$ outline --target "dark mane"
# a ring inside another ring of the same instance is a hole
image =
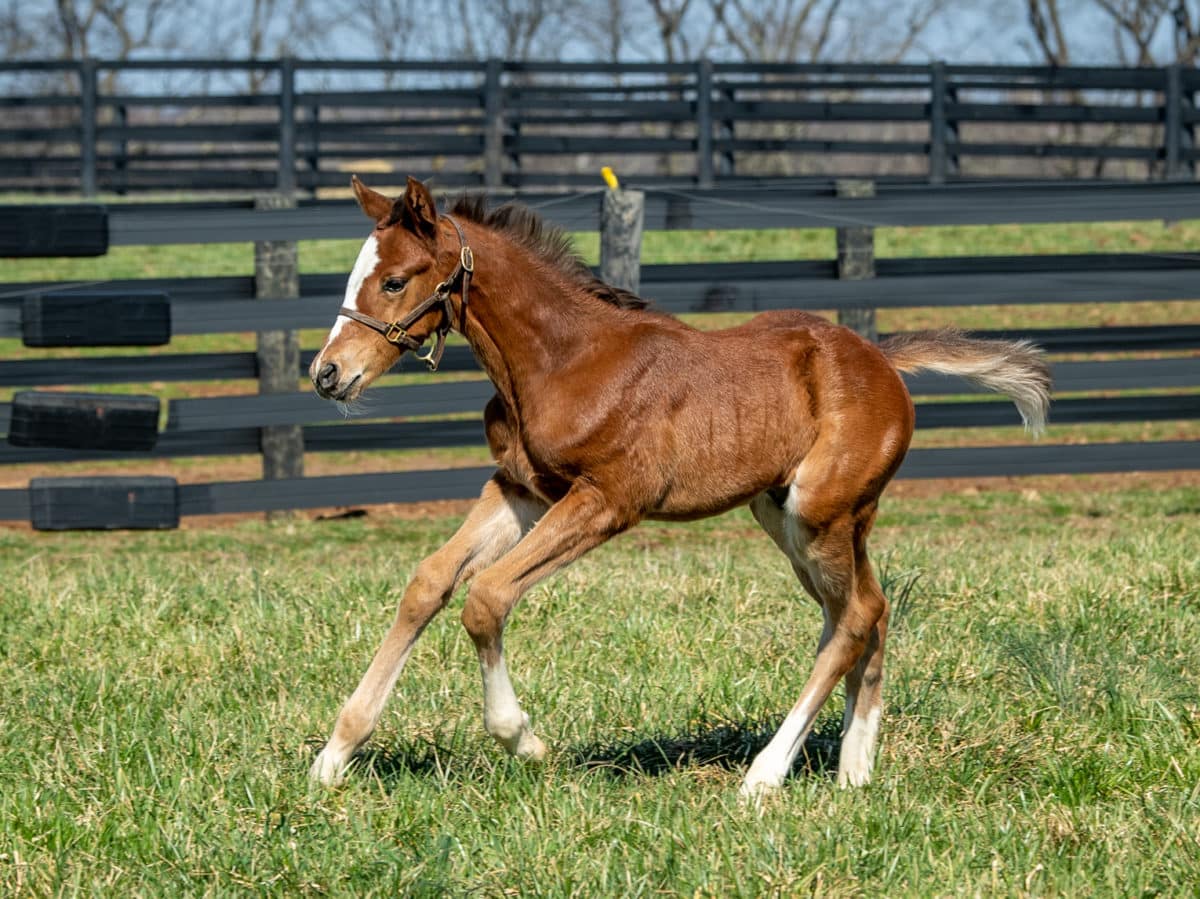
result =
[[[520,204],[508,203],[489,210],[486,195],[474,194],[461,197],[454,202],[449,211],[451,215],[500,231],[557,269],[587,292],[612,305],[627,309],[646,309],[648,301],[628,291],[614,287],[600,280],[582,260],[575,249],[570,237],[563,229],[548,223],[530,209]]]

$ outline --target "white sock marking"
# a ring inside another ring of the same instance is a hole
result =
[[[539,760],[545,756],[546,748],[540,739],[533,733],[529,717],[522,711],[508,675],[502,656],[495,666],[481,665],[484,693],[484,717],[485,729],[506,748],[509,753],[519,758]]]
[[[869,782],[874,761],[875,749],[880,725],[881,709],[877,707],[871,709],[865,717],[852,716],[849,727],[844,735],[839,760],[839,784],[843,785],[860,786]]]
[[[522,712],[507,672],[503,658],[494,666],[481,666],[484,691],[484,717],[486,729],[500,740],[507,743],[519,737],[523,724]]]
[[[808,702],[803,702],[790,712],[772,739],[753,761],[741,789],[743,797],[751,797],[765,790],[777,788],[782,785],[815,719],[816,709],[811,709]]]

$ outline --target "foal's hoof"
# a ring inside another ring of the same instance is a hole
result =
[[[859,787],[867,785],[871,780],[871,768],[867,766],[859,766],[839,769],[837,781],[840,788]]]
[[[326,746],[317,756],[310,769],[309,776],[311,781],[326,787],[335,787],[343,784],[348,765],[346,761],[338,758]]]
[[[764,798],[778,792],[782,785],[782,781],[777,779],[757,777],[750,773],[740,787],[738,795],[739,801],[744,805],[751,806],[756,808],[760,807]]]
[[[518,758],[529,761],[540,762],[544,760],[547,754],[547,748],[543,741],[531,732],[527,732],[522,735],[513,754]]]
[[[485,716],[485,728],[504,748],[512,756],[522,760],[533,761],[540,761],[544,759],[548,749],[532,730],[530,716],[522,712],[519,718],[504,720],[490,720]]]

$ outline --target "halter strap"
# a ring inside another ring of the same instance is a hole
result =
[[[462,277],[462,302],[458,329],[464,329],[470,281],[474,268],[473,254],[466,241],[465,233],[457,221],[448,215],[442,215],[453,226],[460,241],[460,250],[458,262],[454,270],[436,286],[433,293],[400,319],[390,322],[384,321],[344,306],[340,307],[338,314],[351,319],[381,334],[388,343],[416,352],[428,339],[431,334],[436,334],[435,344],[428,354],[416,357],[426,363],[430,371],[436,371],[444,352],[446,336],[452,327],[453,313],[450,294],[456,282]],[[411,335],[407,330],[431,309],[440,304],[442,308],[442,318],[434,330],[421,339]]]

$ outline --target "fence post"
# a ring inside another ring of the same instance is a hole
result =
[[[644,192],[617,188],[606,190],[603,194],[600,223],[600,279],[615,287],[637,293],[640,286],[640,256],[644,214]]]
[[[290,195],[296,188],[296,158],[295,61],[288,56],[280,60],[279,126],[278,141],[279,164],[276,188],[280,193]]]
[[[309,152],[307,156],[307,162],[312,179],[311,194],[314,198],[318,196],[321,187],[320,170],[320,105],[315,102],[308,107],[308,123],[310,131]]]
[[[125,136],[125,132],[129,124],[128,107],[123,104],[116,108],[115,113],[116,117],[115,122],[121,134],[115,148],[114,171],[115,189],[118,195],[126,196],[128,183],[128,142]]]
[[[719,154],[717,172],[719,176],[733,176],[736,172],[736,161],[735,152],[731,149],[727,149]],[[736,119],[732,117],[719,120],[718,132],[722,140],[732,142],[736,136]],[[735,108],[736,96],[736,87],[731,83],[727,83],[726,87],[722,89],[721,94],[722,100],[731,111]],[[731,112],[731,117],[737,113]]]
[[[943,184],[946,178],[947,158],[946,146],[945,85],[944,64],[939,61],[931,64],[930,79],[930,104],[929,127],[930,148],[929,155],[929,181],[933,184]]]
[[[503,186],[504,131],[502,83],[503,61],[497,58],[488,58],[486,65],[484,92],[484,185],[491,189]]]
[[[1182,180],[1194,177],[1194,164],[1183,159],[1184,151],[1193,145],[1191,128],[1184,120],[1183,114],[1186,102],[1183,87],[1183,75],[1181,66],[1177,63],[1166,67],[1165,72],[1166,81],[1163,94],[1164,102],[1164,179],[1169,180]]]
[[[697,183],[702,190],[714,187],[713,141],[712,90],[713,62],[706,58],[701,58],[696,64],[696,145],[697,163],[696,167]]]
[[[291,393],[296,391],[300,365],[298,333],[291,330],[258,332],[256,356],[260,394]],[[255,295],[266,302],[299,298],[298,250],[296,241],[256,241],[255,246]],[[264,480],[303,477],[303,435],[300,426],[294,425],[263,426],[260,436]],[[255,196],[255,208],[261,210],[295,208],[296,200],[293,194],[272,193]],[[286,517],[287,513],[267,513],[268,519]]]
[[[79,70],[80,86],[80,189],[83,196],[94,197],[97,192],[97,113],[98,95],[97,60],[88,58],[81,61]]]
[[[845,226],[836,228],[837,258],[837,271],[839,279],[855,280],[875,278],[874,229],[869,226]],[[838,323],[847,326],[869,340],[876,341],[878,337],[875,308],[843,308],[838,310]],[[836,196],[849,199],[875,197],[875,184],[871,180],[841,179],[836,182]]]

